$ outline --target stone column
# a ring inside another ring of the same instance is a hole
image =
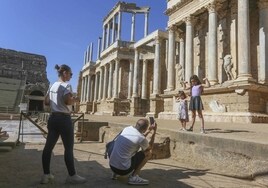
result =
[[[122,16],[122,12],[118,12],[118,29],[117,40],[121,40],[121,30]]]
[[[84,66],[86,63],[87,52],[85,50],[84,55]]]
[[[98,71],[95,75],[95,83],[94,96],[94,101],[97,101],[98,99],[98,94],[99,80],[99,75]]]
[[[148,81],[147,76],[148,72],[147,74],[148,69],[147,71],[148,64],[148,60],[144,60],[143,62],[143,66],[142,79],[142,91],[141,98],[143,99],[147,99],[147,83]]]
[[[128,99],[131,99],[132,92],[133,82],[133,72],[134,64],[131,60],[129,66],[129,74],[128,89]]]
[[[131,30],[131,40],[132,42],[135,41],[135,13],[133,13],[132,16]]]
[[[100,36],[98,39],[98,50],[97,54],[98,60],[100,57],[101,49],[101,45],[102,39]]]
[[[138,49],[135,49],[134,65],[134,69],[133,84],[133,92],[132,97],[138,97],[138,88],[139,72],[139,53]]]
[[[90,98],[91,84],[91,75],[88,75],[87,78],[87,102],[90,102]]]
[[[84,86],[85,82],[84,77],[82,77],[82,82],[81,86],[82,84],[81,91],[81,102],[84,102],[84,88],[85,84]]]
[[[168,31],[169,31],[168,54],[168,70],[167,87],[167,91],[171,91],[174,90],[175,76],[175,27],[170,27]]]
[[[157,37],[155,40],[155,50],[154,67],[154,72],[153,76],[154,74],[153,83],[153,94],[156,95],[160,94],[160,67],[161,69],[160,64],[160,39]]]
[[[93,43],[91,41],[90,45],[90,49],[89,62],[91,62],[93,58],[92,59],[93,55]]]
[[[114,43],[115,41],[115,21],[116,23],[115,15],[112,19],[112,39],[111,43]]]
[[[145,38],[148,34],[148,20],[149,12],[145,12],[145,19],[144,32],[144,36]]]
[[[91,75],[90,89],[90,97],[89,102],[93,102],[94,94],[94,86],[93,88],[94,84],[94,77],[95,76]]]
[[[89,62],[90,48],[89,44],[87,47],[86,59],[86,63]]]
[[[103,30],[102,43],[102,50],[103,52],[105,48],[106,36],[106,25],[103,25]]]
[[[108,92],[108,98],[111,98],[112,96],[112,91],[113,77],[113,64],[114,63],[110,62],[109,73],[109,77]]]
[[[84,95],[84,101],[87,102],[88,102],[88,76],[89,75],[85,76],[85,82]]]
[[[182,37],[184,37],[181,33],[180,38],[180,46],[179,50],[180,48],[179,57],[179,62],[183,70],[185,70],[185,49],[184,38]],[[185,82],[185,78],[183,75],[183,79]]]
[[[265,0],[260,0],[259,3],[259,10],[260,8],[259,17],[259,67],[258,82],[265,84],[267,84],[268,82],[268,2]]]
[[[107,80],[108,76],[108,68],[106,64],[104,67],[104,72],[103,87],[103,98],[101,99],[105,100],[107,96],[107,82],[108,78]]]
[[[103,71],[102,67],[100,67],[100,71],[99,84],[99,95],[98,100],[101,100],[102,99],[102,95],[103,83]]]
[[[193,18],[191,17],[187,17],[186,19],[185,17],[186,27],[186,34],[185,57],[185,79],[187,80],[191,79],[190,78],[193,74]]]
[[[239,63],[238,72],[238,79],[245,79],[252,78],[251,73],[250,53],[250,39],[249,20],[249,1],[247,0],[238,0],[238,59]]]
[[[108,24],[107,29],[107,33],[106,44],[107,49],[108,48],[110,44],[110,22],[106,23]]]
[[[210,4],[207,7],[209,14],[209,22],[208,43],[208,80],[210,81],[211,85],[214,85],[218,83],[217,74],[217,17],[215,4],[214,2]]]
[[[118,80],[119,76],[119,64],[120,60],[119,59],[115,59],[115,63],[114,78],[114,91],[113,98],[117,98],[119,97],[118,94],[118,86],[119,78]]]
[[[237,78],[238,72],[238,61],[237,59],[238,55],[237,48],[238,50],[237,43],[237,32],[237,10],[238,10],[237,6],[237,2],[233,1],[230,5],[231,9],[231,15],[230,32],[230,50],[232,59],[233,67],[232,72],[234,76],[235,80]]]

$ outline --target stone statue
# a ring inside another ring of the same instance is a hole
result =
[[[224,57],[224,62],[223,66],[225,71],[227,75],[228,80],[233,80],[234,78],[232,71],[231,71],[233,67],[233,64],[231,60],[232,59],[231,54],[230,56],[229,54]]]
[[[184,83],[184,70],[182,66],[180,66],[182,65],[178,63],[177,65],[176,63],[176,68],[177,72],[176,77],[176,83],[181,84],[183,81]]]

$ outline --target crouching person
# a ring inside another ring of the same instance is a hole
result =
[[[114,172],[113,177],[114,179],[116,175],[129,175],[128,184],[137,185],[145,185],[149,184],[149,181],[140,177],[139,175],[141,170],[150,158],[152,153],[153,145],[156,132],[157,128],[156,122],[149,126],[149,123],[147,119],[141,119],[137,121],[136,126],[129,126],[123,129],[122,133],[117,137],[113,150],[111,154],[109,162],[111,170]],[[150,141],[147,140],[146,137],[152,130],[152,135]]]

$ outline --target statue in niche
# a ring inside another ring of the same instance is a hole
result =
[[[227,76],[228,80],[233,80],[234,78],[232,71],[233,65],[232,61],[230,60],[232,59],[231,55],[227,54],[229,55],[227,55],[224,57],[224,61],[223,66]]]
[[[181,64],[177,63],[176,66],[177,73],[176,76],[177,86],[182,83],[183,83],[185,79],[184,78],[184,70]]]

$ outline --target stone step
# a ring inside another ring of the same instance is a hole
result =
[[[12,150],[13,148],[10,146],[0,146],[0,152],[8,152]]]

